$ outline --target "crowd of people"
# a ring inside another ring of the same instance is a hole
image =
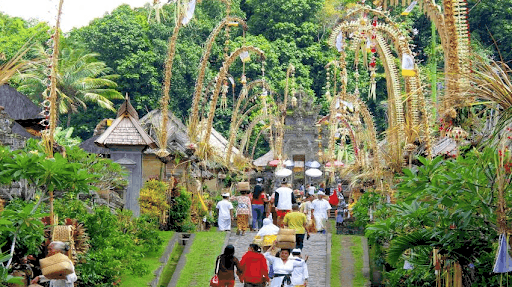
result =
[[[257,231],[263,227],[263,218],[271,218],[276,226],[285,227],[284,217],[289,213],[298,212],[292,215],[288,221],[295,227],[299,233],[305,236],[309,233],[317,232],[322,233],[326,233],[326,223],[331,209],[335,209],[335,215],[336,221],[339,225],[347,218],[351,218],[351,204],[346,204],[340,184],[334,188],[315,187],[312,183],[307,188],[302,187],[298,189],[292,190],[286,178],[282,179],[279,186],[269,195],[264,191],[262,178],[258,178],[252,192],[249,190],[240,190],[240,195],[233,196],[228,192],[222,194],[223,199],[217,205],[219,230],[223,231],[227,231],[231,230],[231,220],[234,219],[234,207],[232,203],[236,201],[236,212],[237,234],[244,235],[246,231],[250,229]],[[305,230],[302,231],[301,217],[298,213],[304,214],[306,223]],[[294,204],[297,204],[297,209],[292,208]]]
[[[350,217],[350,205],[346,204],[340,185],[335,188],[316,187],[312,184],[305,188],[292,189],[286,179],[282,179],[278,187],[273,191],[271,195],[267,195],[263,187],[263,179],[258,178],[252,192],[248,190],[239,190],[241,195],[233,196],[227,192],[222,194],[223,199],[216,205],[219,212],[219,231],[230,231],[235,208],[232,203],[237,202],[236,210],[237,235],[244,235],[249,228],[257,232],[258,244],[251,244],[240,261],[234,256],[234,247],[230,244],[217,259],[219,281],[221,286],[235,286],[235,272],[241,282],[244,282],[244,286],[255,287],[264,286],[268,283],[273,287],[307,286],[308,273],[307,264],[307,258],[302,258],[302,251],[305,239],[309,239],[311,233],[326,233],[330,209],[335,209],[336,224],[341,224],[345,219]],[[295,229],[295,248],[278,248],[276,239],[280,228]]]
[[[256,244],[250,244],[247,251],[240,260],[235,255],[235,247],[232,245],[225,246],[224,253],[217,257],[216,264],[216,274],[218,277],[218,287],[231,287],[235,286],[235,273],[238,277],[240,282],[244,283],[244,287],[263,287],[270,283],[270,287],[307,287],[309,273],[308,275],[307,259],[302,258],[300,249],[283,249],[277,250],[275,241],[272,246],[263,254],[261,254],[261,248]]]

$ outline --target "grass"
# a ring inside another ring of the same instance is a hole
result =
[[[364,277],[362,271],[364,263],[363,258],[362,236],[350,235],[340,235],[336,234],[336,226],[334,221],[331,221],[331,225],[330,225],[332,233],[331,242],[331,268],[330,277],[331,287],[341,287],[341,279],[342,263],[339,257],[342,251],[343,247],[341,243],[343,238],[347,237],[351,240],[353,244],[350,248],[354,261],[354,277],[352,282],[354,287],[363,287],[367,283],[369,278]]]
[[[163,240],[163,242],[158,251],[149,253],[142,259],[142,262],[148,265],[150,272],[147,274],[141,277],[131,274],[124,274],[122,275],[120,287],[146,286],[155,278],[154,271],[157,270],[161,263],[158,261],[164,252],[170,239],[174,236],[174,232],[168,231],[159,231],[158,234]]]
[[[177,242],[176,242],[172,252],[170,255],[169,260],[167,264],[162,272],[158,286],[167,286],[172,278],[173,275],[180,257],[183,252],[184,248],[185,247]]]
[[[221,232],[212,231],[208,232],[196,232],[190,251],[186,256],[186,264],[181,272],[180,277],[177,283],[177,287],[209,286],[209,281],[214,274],[215,262],[216,257],[221,254],[225,239],[227,233]]]
[[[362,240],[362,236],[351,236],[353,245],[350,248],[352,252],[352,255],[354,259],[354,277],[352,282],[354,287],[360,287],[358,286],[364,287],[367,282],[368,282],[368,278],[364,277],[362,271],[364,263],[363,262],[364,252],[363,254]]]
[[[342,268],[341,263],[339,256],[341,253],[342,248],[341,243],[341,235],[336,234],[335,222],[331,220],[331,229],[332,233],[331,242],[331,266],[330,277],[331,287],[341,287],[341,272]]]

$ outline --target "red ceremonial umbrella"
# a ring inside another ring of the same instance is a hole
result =
[[[277,167],[280,161],[276,159],[277,160],[273,160],[269,162],[268,161],[268,166]]]

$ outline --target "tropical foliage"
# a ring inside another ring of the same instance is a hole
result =
[[[77,113],[79,107],[86,109],[86,102],[90,102],[96,104],[105,109],[114,110],[113,104],[110,99],[118,99],[122,98],[121,94],[115,89],[118,85],[112,80],[117,77],[113,75],[107,75],[109,69],[104,62],[95,60],[98,54],[90,53],[77,49],[63,48],[59,54],[59,66],[57,70],[57,85],[58,107],[61,114],[68,114],[68,119],[70,119],[72,113]],[[22,92],[37,99],[41,94],[44,98],[49,94],[48,81],[47,65],[46,61],[39,61],[30,63],[24,73],[20,74],[18,80],[21,85],[18,89]],[[41,59],[47,59],[52,56],[39,45],[36,49],[36,56]],[[37,101],[43,101],[40,97]]]
[[[491,147],[482,151],[472,150],[463,156],[446,160],[441,157],[431,160],[419,158],[422,165],[412,170],[404,170],[396,193],[395,204],[386,203],[382,201],[376,205],[375,222],[368,225],[366,229],[366,235],[372,244],[389,247],[386,252],[379,255],[387,261],[389,271],[385,275],[388,286],[429,286],[434,283],[434,267],[431,262],[431,253],[435,247],[446,260],[461,263],[464,271],[476,286],[486,285],[497,280],[491,273],[494,262],[495,247],[498,239],[496,214],[497,204],[497,177],[495,161],[499,155]],[[364,200],[356,204],[356,210],[362,207],[368,209],[375,202]],[[408,260],[415,267],[411,270],[403,270],[404,260]],[[507,186],[507,202],[510,202],[509,186]]]

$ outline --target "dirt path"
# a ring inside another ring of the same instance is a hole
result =
[[[343,236],[341,240],[342,250],[339,258],[340,258],[342,268],[340,276],[341,280],[341,286],[346,287],[351,287],[353,286],[352,282],[354,277],[354,259],[351,252],[350,248],[353,244],[351,237],[347,236]]]

